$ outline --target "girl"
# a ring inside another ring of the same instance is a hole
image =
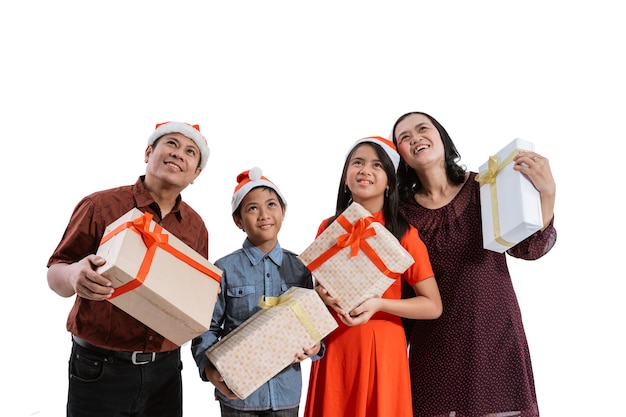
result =
[[[407,348],[401,318],[434,319],[440,316],[442,307],[438,289],[425,247],[416,230],[398,214],[399,199],[396,184],[396,173],[399,157],[392,142],[380,137],[369,137],[357,141],[349,150],[340,181],[335,215],[321,223],[318,235],[349,206],[352,201],[359,203],[393,234],[414,258],[415,262],[401,277],[412,286],[417,295],[409,299],[401,299],[401,282],[399,278],[380,298],[369,298],[351,312],[343,311],[337,304],[337,299],[318,286],[318,292],[338,321],[339,327],[325,339],[326,352],[322,359],[312,363],[304,417],[337,416],[369,417],[378,416],[411,417],[412,413]]]

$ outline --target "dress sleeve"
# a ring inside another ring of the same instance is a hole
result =
[[[430,260],[427,249],[423,241],[422,241],[416,228],[410,225],[410,228],[400,241],[401,245],[412,255],[415,261],[402,276],[411,286],[420,281],[434,276]]]
[[[319,225],[318,230],[316,236],[316,238],[328,227],[331,222],[331,219],[333,218],[327,218]]]
[[[538,231],[507,251],[508,254],[516,258],[528,260],[535,260],[540,258],[549,252],[555,244],[557,237],[557,233],[554,224],[554,216],[544,231]]]

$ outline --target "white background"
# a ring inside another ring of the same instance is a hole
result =
[[[624,17],[617,2],[605,1],[472,1],[299,2],[275,1],[61,1],[3,2],[0,8],[0,95],[4,181],[0,217],[3,221],[0,258],[5,294],[1,309],[3,378],[1,416],[64,416],[70,339],[64,325],[73,300],[56,296],[46,285],[46,262],[62,235],[72,210],[81,197],[96,190],[133,183],[144,170],[143,157],[146,141],[158,121],[179,120],[199,124],[212,149],[208,167],[182,195],[204,218],[209,228],[211,261],[241,246],[244,236],[230,220],[230,201],[237,173],[258,165],[282,190],[290,204],[280,237],[281,245],[298,253],[313,240],[320,220],[332,214],[344,155],[355,139],[371,135],[388,136],[395,118],[413,109],[430,113],[448,129],[469,169],[475,170],[492,154],[517,136],[535,143],[538,153],[548,157],[557,183],[556,224],[559,242],[549,255],[535,263],[510,259],[510,267],[522,309],[533,361],[542,417],[626,415],[622,401],[625,390],[624,328],[623,207],[616,202],[622,199],[625,106]],[[183,347],[185,416],[219,415],[211,384],[201,382],[187,344]]]

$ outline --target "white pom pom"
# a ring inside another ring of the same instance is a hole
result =
[[[260,179],[262,175],[262,170],[258,167],[253,167],[249,172],[249,177],[251,181],[255,181]]]

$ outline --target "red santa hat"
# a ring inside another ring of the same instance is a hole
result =
[[[171,121],[162,123],[156,124],[155,131],[150,136],[148,140],[148,145],[153,145],[156,140],[166,134],[175,133],[179,133],[193,140],[199,148],[201,153],[200,166],[203,170],[207,163],[210,153],[207,141],[201,133],[199,125],[193,125],[182,122]]]
[[[366,142],[375,143],[381,146],[390,158],[393,164],[396,172],[399,165],[400,160],[400,156],[396,149],[396,147],[393,142],[389,140],[379,136],[371,136],[373,137],[368,137],[357,140],[350,148],[346,154],[346,158],[355,147],[360,144]]]
[[[277,186],[262,175],[262,170],[256,166],[251,169],[243,172],[237,176],[237,185],[234,190],[231,204],[232,208],[232,213],[234,213],[237,209],[246,195],[254,188],[262,186],[271,188],[275,191],[285,205],[288,203]]]

